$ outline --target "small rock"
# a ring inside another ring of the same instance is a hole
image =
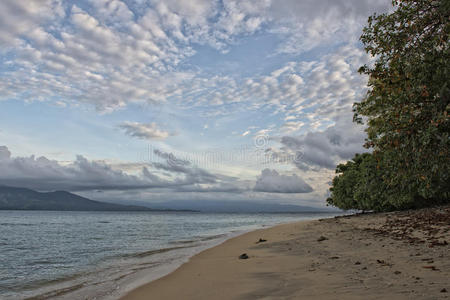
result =
[[[323,236],[321,236],[316,240],[319,242],[326,240],[327,240],[329,239]]]
[[[244,253],[240,255],[239,258],[240,259],[248,259],[249,258],[247,254],[245,253]]]
[[[260,238],[259,241],[255,242],[258,243],[266,242],[268,240]]]
[[[391,266],[394,265],[383,260],[377,259],[377,262],[383,266]]]
[[[358,261],[357,262],[356,260],[355,265],[360,265],[362,263]]]
[[[447,292],[446,288],[444,288],[439,291],[442,293],[447,293]]]
[[[397,274],[401,274],[401,271],[395,271],[394,274],[399,275]]]
[[[334,256],[330,257],[330,259],[339,259],[339,257],[337,256]]]

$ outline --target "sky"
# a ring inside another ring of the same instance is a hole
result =
[[[257,201],[324,207],[336,165],[364,151],[364,126],[352,123],[352,104],[362,99],[367,91],[367,78],[357,72],[360,66],[374,61],[364,51],[359,37],[369,15],[386,12],[392,8],[389,0],[256,0],[252,1],[176,0],[122,0],[17,0],[0,2],[0,184],[32,188],[40,191],[67,190],[96,200],[160,202],[171,200],[190,200]]]

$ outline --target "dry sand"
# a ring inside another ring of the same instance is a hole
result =
[[[124,297],[123,300],[164,299],[326,299],[450,299],[450,254],[448,242],[450,241],[450,206],[441,208],[398,213],[376,214],[368,214],[294,223],[254,231],[229,240],[220,245],[200,253],[169,275],[136,289]],[[248,259],[237,258],[244,253],[248,255]],[[260,238],[268,240],[266,242],[256,243]]]

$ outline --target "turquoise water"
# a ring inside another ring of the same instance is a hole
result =
[[[45,298],[72,299],[112,299],[116,298],[139,283],[154,279],[167,273],[196,253],[241,232],[275,224],[331,216],[330,214],[228,214],[160,212],[65,212],[43,211],[0,211],[0,299],[19,299],[39,295]]]

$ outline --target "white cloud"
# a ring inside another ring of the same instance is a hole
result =
[[[286,42],[281,44],[277,53],[286,53],[295,54],[310,50],[320,45],[326,45],[330,46],[339,44],[343,41],[356,41],[359,36],[362,26],[366,23],[368,15],[377,12],[385,12],[391,5],[390,1],[382,0],[369,1],[353,0],[340,0],[328,1],[306,0],[301,1],[291,0],[283,1],[283,5],[276,5],[275,1],[273,2],[269,13],[272,20],[276,21],[277,26],[270,30],[284,36]]]
[[[310,186],[302,179],[295,174],[291,175],[280,175],[277,171],[268,169],[264,169],[261,173],[256,182],[254,189],[254,191],[274,193],[308,193],[313,191],[312,187]]]
[[[330,37],[349,42],[349,36],[355,37],[354,31],[359,31],[369,12],[385,10],[389,1],[285,1],[282,6],[277,2],[268,0],[256,1],[237,1],[229,0],[221,2],[203,0],[189,1],[172,0],[168,1],[135,2],[112,0],[88,1],[87,5],[79,6],[54,0],[30,1],[17,0],[0,2],[0,42],[7,46],[3,51],[15,53],[14,68],[9,68],[0,73],[2,84],[0,98],[11,98],[42,101],[56,99],[71,105],[88,104],[100,111],[112,111],[136,102],[153,104],[168,101],[171,97],[196,99],[202,96],[195,92],[215,88],[222,94],[208,99],[208,103],[221,106],[241,101],[254,90],[254,99],[267,101],[283,110],[280,97],[289,98],[298,93],[308,84],[301,74],[292,71],[280,81],[276,78],[293,66],[275,71],[272,75],[245,85],[246,90],[240,92],[234,79],[204,77],[196,70],[181,71],[178,67],[186,58],[194,54],[193,46],[197,44],[208,45],[224,51],[238,39],[260,30],[275,32],[288,42],[280,46],[280,51],[294,53],[326,43]],[[234,93],[221,93],[220,82],[232,85]],[[272,90],[278,83],[283,88],[278,91]],[[335,74],[336,84],[342,78]],[[338,39],[336,32],[342,33]]]
[[[278,134],[295,134],[301,131],[305,132],[309,130],[323,130],[325,126],[332,124],[335,117],[345,114],[350,118],[353,103],[362,99],[366,90],[367,77],[358,74],[357,69],[362,65],[370,62],[370,58],[362,50],[352,45],[346,45],[339,48],[334,52],[319,59],[307,62],[290,62],[268,75],[256,76],[245,78],[239,81],[228,77],[216,77],[208,79],[194,78],[191,92],[186,96],[180,94],[178,106],[188,109],[194,106],[206,116],[219,115],[229,115],[239,111],[244,113],[250,111],[269,111],[273,114],[281,114],[285,116],[285,122],[278,130]],[[198,92],[200,86],[205,86],[214,91],[212,98],[210,93]],[[211,112],[211,101],[214,101],[214,108]],[[276,130],[272,130],[272,134],[277,134]]]
[[[14,1],[2,1],[0,5],[0,45],[7,47],[13,47],[18,45],[22,36],[25,36],[31,33],[36,33],[35,29],[41,24],[50,22],[64,15],[64,11],[62,7],[61,1],[49,0],[35,1],[18,0]]]
[[[118,126],[125,131],[125,134],[142,139],[152,140],[153,139],[164,139],[171,135],[168,131],[161,130],[155,122],[149,123],[127,122],[122,123]]]
[[[303,121],[287,121],[289,122],[285,122],[282,126],[282,131],[287,134],[294,132],[296,132],[302,128],[305,124]]]

